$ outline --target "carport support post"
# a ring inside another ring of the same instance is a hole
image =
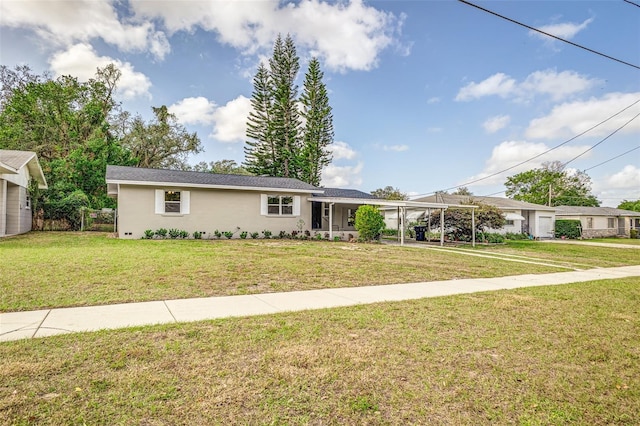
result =
[[[431,232],[430,221],[431,210],[429,207],[427,210],[427,226],[428,228],[427,241],[430,242],[430,236]]]
[[[475,229],[475,210],[473,207],[472,210],[472,247],[475,247],[476,240]]]
[[[400,221],[401,223],[400,214],[400,208],[398,205],[397,210],[397,223],[396,236],[397,242],[400,238]]]
[[[405,237],[405,212],[405,208],[403,207],[399,207],[401,214],[400,218],[401,226],[400,230],[401,238],[401,239],[400,243],[402,247],[404,245]]]
[[[444,208],[441,208],[440,217],[440,246],[443,246],[444,244]]]
[[[333,208],[335,203],[330,203],[329,206],[329,240],[332,241],[333,239]]]

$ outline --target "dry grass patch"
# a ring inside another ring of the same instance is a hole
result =
[[[640,420],[640,278],[525,289],[266,316],[53,337],[0,344],[0,417],[8,424],[321,424],[325,425],[486,424],[638,424]]]

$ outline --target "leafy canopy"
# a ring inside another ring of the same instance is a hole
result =
[[[385,186],[387,187],[377,189],[371,192],[372,195],[378,198],[388,200],[408,200],[408,195],[402,192],[397,188],[390,186]]]
[[[568,171],[562,163],[558,161],[543,163],[542,167],[517,174],[508,178],[505,184],[507,196],[517,200],[543,205],[556,206],[564,205],[573,206],[591,206],[596,207],[600,205],[599,200],[591,192],[591,179],[586,173],[579,171]]]

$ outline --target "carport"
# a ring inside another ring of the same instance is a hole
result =
[[[384,200],[372,198],[354,198],[332,197],[316,196],[307,200],[311,202],[321,202],[329,205],[329,239],[333,240],[333,207],[340,204],[359,205],[370,205],[382,207],[396,208],[399,220],[398,223],[399,233],[398,237],[401,245],[405,244],[405,225],[408,214],[423,213],[430,216],[432,210],[440,210],[440,245],[444,246],[444,213],[447,208],[451,207],[472,209],[472,227],[474,231],[472,236],[473,246],[475,246],[475,208],[478,206],[468,205],[451,205],[440,203],[421,202],[405,200]]]

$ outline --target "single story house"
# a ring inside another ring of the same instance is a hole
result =
[[[19,234],[29,232],[32,228],[32,217],[31,200],[28,189],[31,179],[36,179],[39,189],[47,189],[47,184],[36,154],[28,151],[0,150],[0,236]]]
[[[635,229],[640,230],[640,212],[626,210],[608,207],[559,206],[556,209],[556,219],[569,219],[580,220],[582,229],[582,238],[592,238],[622,236],[629,237],[631,229]]]
[[[403,211],[411,207],[446,209],[446,205],[430,203],[380,200],[367,193],[353,189],[319,188],[296,179],[276,177],[232,175],[173,170],[151,169],[108,165],[106,172],[106,181],[109,195],[117,198],[118,210],[118,237],[138,239],[144,235],[145,230],[174,229],[184,230],[190,233],[197,231],[209,236],[216,230],[231,232],[237,237],[240,231],[255,232],[270,231],[274,236],[280,232],[309,231],[313,236],[317,232],[332,239],[336,236],[346,240],[350,235],[357,237],[354,224],[356,210],[361,205],[391,206]]]
[[[508,233],[524,233],[536,238],[551,238],[553,235],[555,219],[555,208],[506,198],[469,195],[455,195],[438,193],[430,196],[417,198],[413,201],[445,204],[450,206],[470,204],[468,202],[478,202],[497,207],[503,212],[506,222],[504,228],[495,230],[489,228],[487,232]],[[408,220],[418,222],[426,219],[425,211],[416,211],[407,214]]]

